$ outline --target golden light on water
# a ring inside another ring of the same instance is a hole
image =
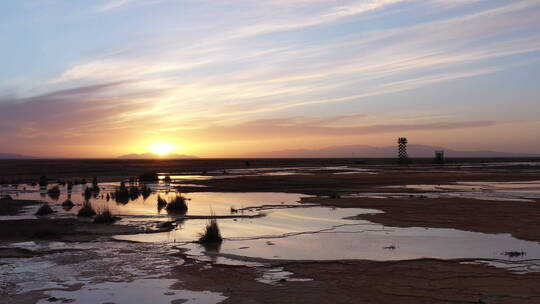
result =
[[[174,144],[159,142],[158,142],[151,144],[149,147],[149,151],[153,153],[158,155],[163,156],[170,154],[175,149],[175,145]]]

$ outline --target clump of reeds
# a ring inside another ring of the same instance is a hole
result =
[[[64,207],[73,207],[74,205],[74,204],[71,199],[68,199],[66,200],[62,203],[63,208]]]
[[[230,213],[233,214],[238,213],[238,209],[235,208],[231,206],[230,209]]]
[[[511,258],[521,257],[526,255],[526,251],[525,253],[522,249],[521,251],[508,251],[503,253],[503,255],[505,255]]]
[[[39,182],[38,182],[40,187],[42,187],[42,188],[47,186],[48,184],[48,180],[46,176],[42,176],[39,178]]]
[[[175,198],[168,202],[168,203],[165,207],[168,213],[186,213],[188,209],[188,206],[186,202],[187,200],[186,198],[178,194]]]
[[[145,184],[144,183],[141,187],[140,192],[142,195],[144,200],[145,200],[151,195],[153,191],[150,187]]]
[[[51,207],[50,207],[48,203],[44,203],[37,211],[35,214],[36,215],[41,216],[48,215],[54,213],[54,212]]]
[[[138,199],[141,194],[141,192],[137,186],[130,186],[129,191],[129,197],[131,200],[135,200]]]
[[[138,179],[141,182],[155,182],[159,180],[159,177],[157,173],[155,172],[146,172],[142,174],[141,174]]]
[[[96,212],[89,201],[87,199],[83,204],[77,215],[79,217],[91,217],[97,214],[96,213]]]
[[[118,217],[113,216],[109,209],[107,208],[103,210],[97,213],[97,214],[95,217],[93,222],[98,224],[102,224],[113,223],[119,219]]]
[[[47,193],[52,199],[57,200],[60,196],[61,192],[59,187],[60,186],[56,185],[55,186],[49,189],[48,189]]]
[[[167,183],[171,183],[172,179],[171,179],[170,175],[166,175],[163,180],[163,181]]]
[[[124,182],[121,182],[119,188],[115,190],[114,195],[114,199],[119,203],[126,204],[129,202],[130,196],[129,190],[127,188]]]
[[[216,217],[212,217],[207,224],[203,233],[201,233],[198,242],[201,243],[220,243],[223,241],[217,221]]]
[[[329,198],[334,199],[340,199],[341,197],[339,193],[331,193],[329,196]]]
[[[100,192],[100,188],[98,182],[97,177],[94,177],[92,181],[92,191],[95,192],[99,193]]]
[[[68,198],[68,199],[65,200],[62,204],[62,208],[67,211],[71,210],[74,206],[75,204],[71,201],[72,200]]]
[[[157,204],[158,212],[159,212],[164,208],[167,206],[167,201],[164,199],[159,195],[158,196],[157,200]]]
[[[84,196],[85,200],[88,200],[92,198],[94,193],[90,187],[86,187],[83,193],[83,198]]]

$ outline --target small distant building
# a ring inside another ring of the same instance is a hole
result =
[[[444,151],[442,150],[439,150],[435,151],[435,158],[434,162],[437,164],[444,164],[445,161],[444,156]]]
[[[401,163],[408,163],[407,146],[408,141],[407,138],[403,137],[399,137],[401,138],[398,138],[398,162]]]

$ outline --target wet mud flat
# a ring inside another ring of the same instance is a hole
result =
[[[107,200],[100,196],[91,198],[91,203],[98,207],[107,206],[123,219],[113,225],[98,225],[74,217],[82,200],[83,187],[73,188],[74,207],[70,212],[62,209],[60,203],[67,197],[64,187],[56,200],[29,185],[7,186],[1,190],[17,199],[6,205],[0,224],[0,297],[3,303],[227,303],[501,303],[540,303],[540,260],[538,191],[540,176],[537,165],[506,163],[490,165],[481,164],[438,166],[424,164],[403,167],[392,165],[343,165],[303,168],[290,166],[228,169],[226,174],[217,170],[203,174],[180,175],[169,185],[161,181],[149,185],[155,191],[145,199],[137,198],[125,204]],[[205,225],[210,212],[218,214],[224,242],[217,246],[208,246],[194,242]],[[188,198],[189,211],[183,217],[173,217],[156,209],[156,196],[171,197],[180,193]],[[48,217],[36,217],[32,199],[46,200],[56,212]],[[40,237],[24,230],[40,229],[40,225],[59,228],[55,233]],[[174,222],[174,226],[162,231],[148,230],[161,222]],[[104,183],[99,185],[103,192],[113,191],[118,183]],[[12,206],[21,201],[18,211]],[[125,179],[132,176],[117,174]]]

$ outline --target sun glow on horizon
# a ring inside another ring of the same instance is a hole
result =
[[[175,149],[175,145],[173,144],[160,142],[156,142],[156,143],[151,144],[148,149],[153,153],[158,155],[160,156],[164,156],[169,154]]]

